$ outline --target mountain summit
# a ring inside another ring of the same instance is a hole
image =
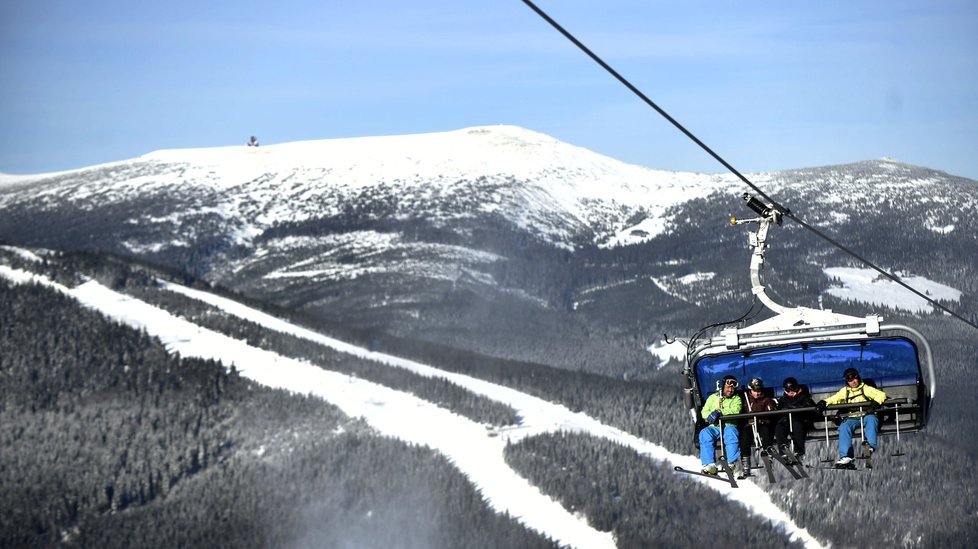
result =
[[[398,219],[424,218],[434,223],[481,215],[500,215],[519,227],[567,248],[583,236],[598,244],[620,243],[625,221],[642,212],[656,219],[670,206],[730,184],[730,178],[655,170],[626,164],[538,133],[512,126],[493,126],[417,135],[320,140],[255,147],[243,146],[155,151],[135,159],[57,174],[8,178],[8,191],[0,201],[0,206],[42,198],[91,210],[153,197],[159,204],[150,215],[135,210],[125,223],[156,227],[158,235],[171,232],[195,217],[212,215],[223,220],[227,242],[246,245],[250,238],[275,225],[341,215],[352,205]],[[123,243],[132,252],[169,245],[164,242],[135,239]],[[644,228],[646,234],[663,227],[659,224]],[[170,245],[181,246],[181,239],[176,237]]]

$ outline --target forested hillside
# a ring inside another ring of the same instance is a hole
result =
[[[320,400],[258,387],[220,364],[171,356],[154,339],[105,319],[52,290],[34,285],[13,285],[0,278],[0,392],[2,399],[0,478],[0,546],[155,547],[347,546],[368,547],[551,546],[549,542],[489,510],[470,484],[446,460],[427,450],[379,437]]]
[[[17,510],[3,526],[4,538],[42,544],[61,539],[81,545],[120,539],[142,545],[221,545],[221,540],[263,539],[275,545],[330,538],[342,545],[341,533],[372,547],[394,542],[374,519],[387,512],[388,522],[408,521],[407,546],[456,546],[456,541],[479,533],[474,545],[498,538],[505,547],[548,543],[489,510],[452,465],[426,451],[377,437],[322,402],[257,387],[218,364],[172,357],[145,335],[108,322],[48,289],[2,284],[3,437],[12,452],[4,453],[3,506]],[[927,433],[902,436],[899,448],[907,455],[895,458],[896,440],[885,438],[877,468],[870,473],[811,470],[813,481],[783,481],[767,488],[796,521],[820,539],[840,543],[913,545],[970,546],[978,540],[978,500],[966,480],[975,466],[975,440],[960,436],[977,410],[963,380],[978,366],[971,332],[938,316],[913,321],[936,345],[939,372],[938,395]],[[550,435],[528,439],[508,449],[509,463],[568,509],[581,510],[596,527],[613,531],[624,546],[678,545],[710,535],[717,505],[740,517],[741,509],[628,449],[584,436]],[[385,351],[507,386],[583,412],[680,453],[692,453],[692,436],[673,371],[657,371],[644,380],[629,380],[486,356],[421,341],[389,336],[380,341]],[[512,410],[447,383],[361,360],[230,316],[220,310],[157,287],[156,276],[194,281],[181,275],[94,254],[55,254],[33,263],[7,253],[6,261],[75,285],[82,273],[207,327],[265,348],[413,393],[496,429],[516,422]],[[268,305],[267,311],[351,338],[365,347],[377,344],[369,331],[348,328]],[[785,543],[784,539],[746,514],[736,521],[744,537],[765,545]],[[835,448],[812,442],[811,455],[830,458]],[[840,527],[856,516],[864,527],[853,532]],[[424,510],[409,520],[396,512],[401,507]],[[309,526],[318,509],[333,518]],[[430,512],[440,517],[435,526],[420,520]],[[484,524],[489,536],[464,524]],[[433,501],[410,499],[426,492]]]

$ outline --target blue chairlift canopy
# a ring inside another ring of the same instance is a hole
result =
[[[717,389],[717,382],[727,375],[733,375],[744,386],[752,378],[759,378],[780,397],[783,379],[793,377],[812,394],[836,390],[844,386],[843,373],[848,367],[857,369],[863,379],[884,390],[888,386],[916,385],[922,380],[916,345],[907,338],[896,338],[795,344],[703,356],[693,365],[700,397],[703,401]]]

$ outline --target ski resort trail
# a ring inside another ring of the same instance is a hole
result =
[[[655,444],[603,424],[589,416],[503,386],[396,357],[359,348],[284,321],[219,296],[164,282],[164,288],[216,306],[232,315],[360,357],[432,377],[441,377],[475,393],[512,406],[522,418],[519,426],[492,437],[485,427],[412,395],[270,352],[180,319],[163,310],[90,281],[71,289],[29,272],[0,266],[0,276],[19,282],[36,282],[53,287],[107,316],[158,337],[170,352],[233,364],[241,375],[267,386],[321,397],[353,417],[361,417],[381,434],[438,450],[467,476],[495,511],[509,515],[528,527],[564,545],[574,547],[615,547],[613,534],[599,531],[540,491],[506,464],[503,451],[507,442],[548,432],[581,432],[617,442],[651,458],[687,468],[698,468],[697,458],[675,454]],[[766,492],[751,482],[742,482],[737,490],[716,481],[702,480],[704,484],[784,529],[789,538],[810,547],[823,546],[774,504]]]

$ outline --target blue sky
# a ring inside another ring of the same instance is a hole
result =
[[[0,9],[0,172],[42,173],[129,158],[159,149],[243,144],[253,133],[265,144],[297,140],[442,131],[477,125],[514,124],[629,162],[668,170],[721,172],[725,169],[632,94],[518,0],[425,0],[239,1],[6,0]],[[837,164],[886,156],[978,180],[978,1],[771,1],[537,0],[537,4],[740,171],[749,172]]]

